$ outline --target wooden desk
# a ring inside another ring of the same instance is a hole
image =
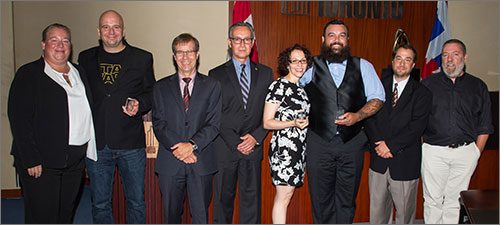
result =
[[[462,191],[460,194],[460,204],[464,207],[468,217],[470,223],[475,224],[499,224],[499,195],[498,190],[469,190],[467,191]]]

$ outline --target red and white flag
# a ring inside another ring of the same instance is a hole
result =
[[[448,18],[447,1],[438,1],[437,4],[436,16],[435,21],[433,26],[430,40],[426,54],[425,58],[426,60],[425,64],[421,73],[421,80],[429,76],[433,73],[439,72],[441,68],[441,56],[442,46],[446,41],[450,39],[450,29],[448,23]]]
[[[252,13],[251,15],[250,2],[248,1],[234,1],[232,22],[233,24],[237,22],[247,22],[251,24],[253,27]],[[257,43],[255,40],[251,55],[251,60],[256,63],[258,63],[258,58]]]

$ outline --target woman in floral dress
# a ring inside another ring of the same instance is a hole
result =
[[[305,164],[306,135],[308,123],[308,115],[310,106],[308,98],[304,89],[299,86],[299,80],[307,69],[311,66],[311,55],[308,49],[300,45],[296,44],[295,45],[282,51],[278,58],[278,68],[280,77],[270,85],[268,93],[266,97],[264,110],[263,123],[265,129],[273,130],[273,134],[269,154],[269,159],[272,179],[273,183],[276,187],[276,193],[272,213],[272,219],[274,224],[284,224],[286,221],[286,215],[287,207],[294,192],[295,188],[303,184]]]

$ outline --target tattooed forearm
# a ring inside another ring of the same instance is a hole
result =
[[[357,112],[360,116],[360,120],[364,120],[364,119],[373,115],[374,114],[382,107],[383,103],[381,100],[377,99],[373,99],[369,101]]]

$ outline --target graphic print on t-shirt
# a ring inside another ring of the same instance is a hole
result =
[[[122,67],[121,66],[120,64],[100,63],[100,71],[102,79],[105,85],[113,85],[117,79]]]

